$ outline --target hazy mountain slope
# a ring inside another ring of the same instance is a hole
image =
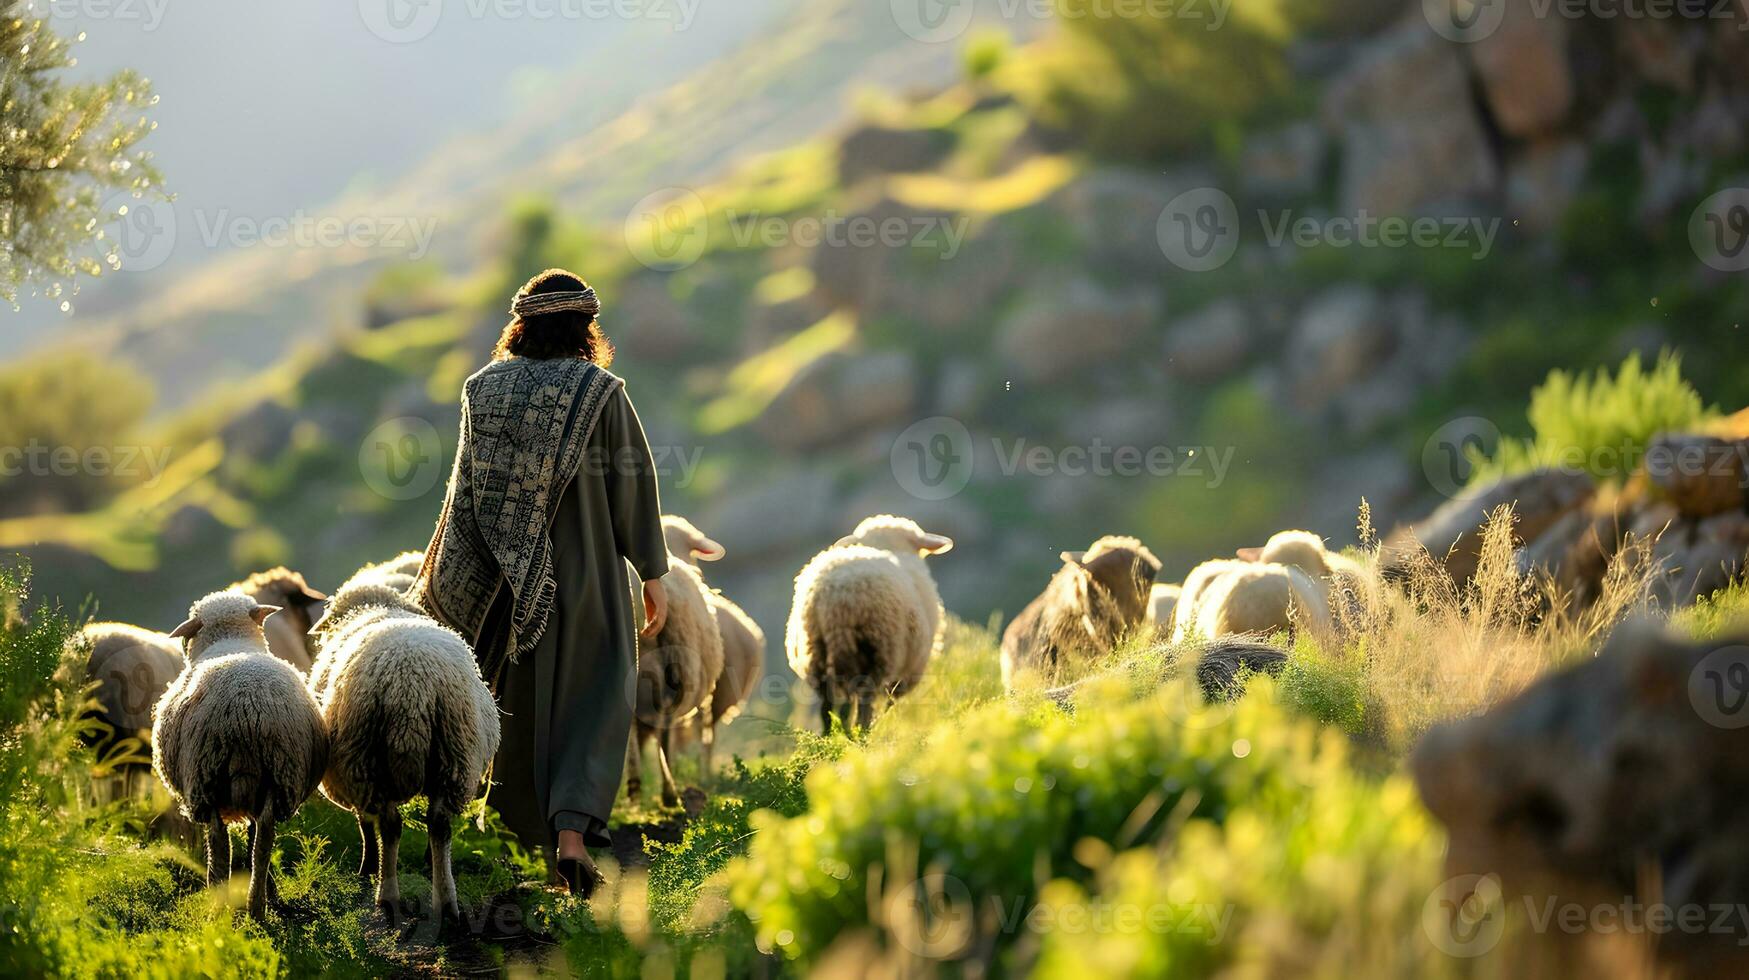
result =
[[[410,174],[379,190],[347,196],[320,210],[320,214],[374,220],[385,237],[402,227],[432,227],[431,257],[452,272],[475,266],[489,230],[511,196],[553,196],[573,218],[613,221],[633,202],[658,187],[698,184],[738,160],[791,143],[842,117],[855,87],[943,83],[958,64],[955,46],[919,44],[896,29],[885,9],[846,1],[781,7],[770,29],[690,72],[681,66],[697,57],[632,42],[529,96],[521,113],[495,132],[453,141]],[[352,326],[363,287],[383,268],[410,261],[407,247],[341,247],[235,248],[161,287],[132,283],[120,308],[91,317],[81,331],[158,379],[167,408],[188,403],[209,385],[270,364],[297,340],[322,339],[334,325]],[[650,60],[669,65],[681,82],[643,95],[619,81],[634,63],[645,78]]]

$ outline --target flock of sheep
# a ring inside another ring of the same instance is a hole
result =
[[[410,596],[424,557],[416,552],[361,569],[329,597],[284,568],[262,573],[194,602],[188,620],[167,635],[119,623],[91,623],[81,633],[100,720],[117,736],[149,731],[153,768],[187,819],[207,828],[208,884],[227,881],[231,867],[227,823],[247,823],[251,864],[249,911],[259,918],[274,894],[269,865],[275,827],[317,790],[357,816],[364,848],[360,877],[377,876],[376,900],[387,911],[398,906],[399,806],[419,796],[428,799],[434,909],[449,918],[459,915],[449,853],[453,821],[478,791],[500,743],[499,712],[466,640],[426,615]],[[1370,573],[1304,532],[1285,532],[1237,558],[1204,563],[1179,586],[1156,584],[1161,564],[1136,538],[1103,537],[1085,552],[1069,552],[1043,592],[1008,626],[1000,644],[1003,684],[1011,690],[1025,671],[1054,675],[1070,659],[1097,659],[1137,630],[1208,637],[1331,629],[1333,604],[1367,587]],[[918,686],[941,642],[944,610],[925,558],[951,550],[953,541],[901,516],[872,516],[808,562],[798,575],[784,641],[789,666],[818,693],[822,725],[868,728],[880,708]],[[734,720],[763,674],[766,636],[744,611],[706,584],[697,562],[722,559],[725,549],[681,517],[663,517],[671,570],[662,580],[670,610],[662,631],[640,652],[628,766],[627,796],[640,797],[643,746],[656,739],[664,804],[679,803],[669,754],[696,738],[708,771],[717,727]]]

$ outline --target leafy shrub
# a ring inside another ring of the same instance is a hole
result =
[[[1251,806],[1235,810],[1223,824],[1198,818],[1187,822],[1169,849],[1137,848],[1115,854],[1093,846],[1082,849],[1092,865],[1092,883],[1060,878],[1043,888],[1034,922],[1042,944],[1034,975],[1041,977],[1222,975],[1243,965],[1244,976],[1436,976],[1460,973],[1465,962],[1446,956],[1421,936],[1422,909],[1439,882],[1441,839],[1406,778],[1397,775],[1377,783],[1357,776],[1346,766],[1321,770],[1317,791],[1304,793],[1279,810]]]
[[[1630,355],[1613,377],[1606,369],[1577,375],[1556,369],[1532,394],[1528,417],[1534,435],[1528,439],[1502,441],[1492,459],[1472,451],[1473,481],[1480,483],[1546,466],[1580,467],[1601,478],[1621,478],[1636,468],[1650,440],[1660,432],[1689,429],[1707,421],[1714,413],[1682,376],[1680,357],[1665,351],[1650,370],[1645,369],[1638,353]]]
[[[759,813],[752,824],[759,833],[747,858],[730,867],[731,900],[755,922],[761,945],[811,964],[823,959],[834,941],[859,942],[876,935],[886,956],[926,948],[931,957],[1005,963],[1012,957],[1014,915],[1031,907],[1041,882],[1058,877],[1077,878],[1077,843],[1089,837],[1127,847],[1170,836],[1177,823],[1192,814],[1219,823],[1238,805],[1282,813],[1297,806],[1311,787],[1344,763],[1329,745],[1341,736],[1289,719],[1266,692],[1232,706],[1202,707],[1193,689],[1177,681],[1160,689],[1114,679],[1085,688],[1072,715],[1047,705],[990,701],[918,741],[902,739],[869,748],[807,777],[808,812],[793,819]],[[969,902],[968,927],[947,940],[909,911],[945,901]]]

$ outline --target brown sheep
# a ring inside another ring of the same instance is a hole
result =
[[[1098,539],[1086,552],[1063,552],[1063,563],[1046,587],[1005,629],[1001,646],[1001,669],[1005,688],[1012,689],[1017,675],[1021,670],[1040,670],[1053,677],[1066,660],[1097,658],[1110,652],[1126,635],[1146,622],[1153,582],[1161,567],[1159,560],[1134,537],[1108,536]]]

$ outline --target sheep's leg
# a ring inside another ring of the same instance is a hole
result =
[[[714,723],[706,721],[703,712],[699,716],[699,734],[704,775],[708,777],[713,770],[713,756],[715,727]]]
[[[662,786],[662,803],[669,807],[677,807],[680,803],[679,793],[669,763],[672,725],[664,725],[658,733],[657,740],[658,756]]]
[[[402,819],[398,809],[392,805],[385,808],[376,821],[380,836],[380,851],[379,878],[376,901],[380,910],[394,919],[400,907],[400,894],[398,880],[398,850],[402,827]]]
[[[632,734],[627,751],[627,799],[634,804],[640,802],[642,789],[642,744],[644,737],[644,732],[641,726],[634,723]]]
[[[228,881],[231,873],[231,845],[228,828],[222,819],[216,818],[209,825],[207,839],[207,886],[216,887]]]
[[[857,727],[860,732],[866,733],[873,723],[874,713],[874,701],[871,693],[865,690],[858,695],[856,710],[857,714]]]
[[[374,821],[363,812],[358,812],[357,817],[362,843],[362,856],[358,874],[360,881],[368,883],[378,870],[379,860],[377,833]]]
[[[271,854],[275,831],[275,820],[272,802],[270,798],[250,826],[251,860],[249,914],[258,922],[264,921],[271,888]]]
[[[820,706],[822,734],[829,736],[832,728],[833,706],[829,693],[825,691],[820,692],[821,701]]]
[[[443,922],[460,922],[461,916],[451,861],[451,846],[453,834],[453,816],[446,807],[433,805],[428,808],[427,822],[429,831],[432,891],[432,905]]]
[[[250,874],[254,875],[254,856],[256,851],[257,831],[259,824],[259,818],[250,822],[247,831],[247,856],[250,861]],[[277,885],[277,878],[270,872],[267,878],[267,902],[276,903],[280,900]],[[271,829],[269,833],[268,846],[270,852],[273,841]]]

